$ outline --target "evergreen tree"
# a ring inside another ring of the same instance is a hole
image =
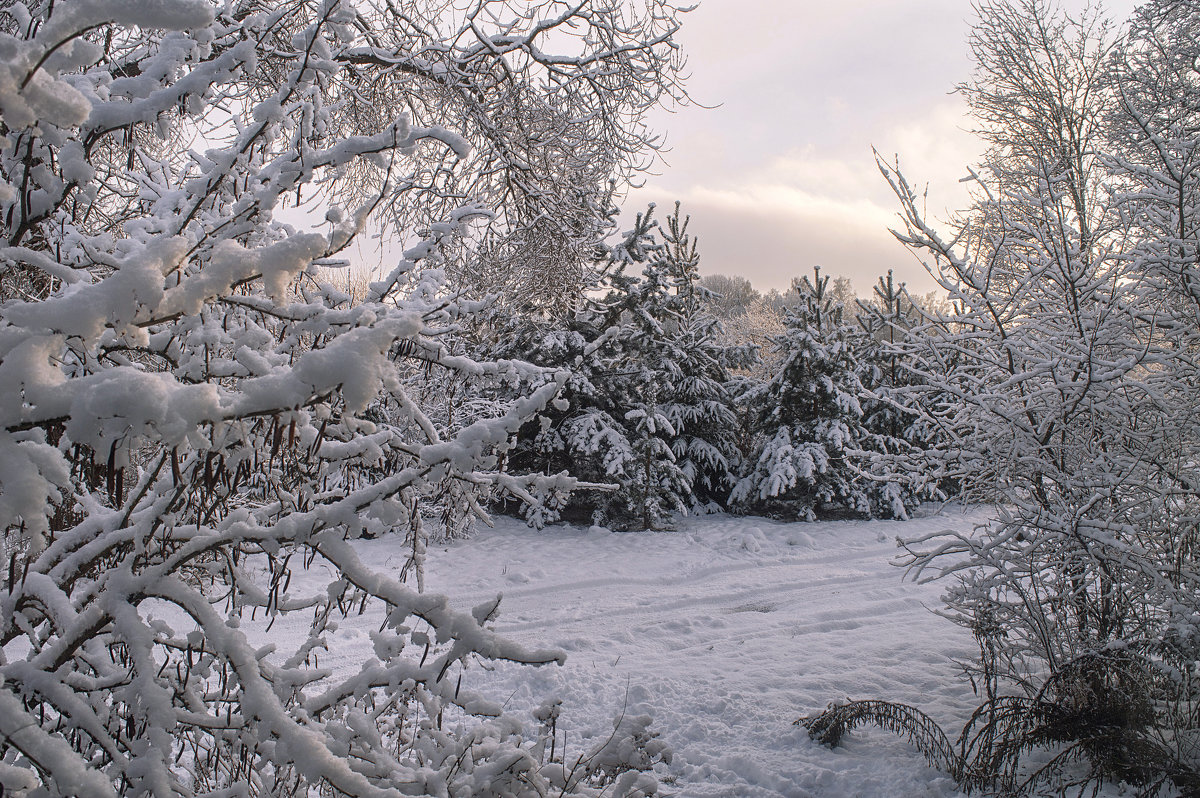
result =
[[[618,277],[612,299],[620,309],[619,360],[626,365],[614,387],[626,411],[627,433],[636,453],[626,490],[614,495],[619,515],[635,516],[644,528],[668,527],[672,514],[720,509],[732,485],[731,473],[737,462],[733,431],[736,423],[727,388],[730,367],[746,359],[743,349],[718,344],[719,324],[706,308],[707,292],[699,282],[699,257],[695,241],[687,234],[688,221],[677,204],[665,227],[659,226],[640,278]]]
[[[582,480],[618,486],[607,492],[575,495],[565,515],[580,520],[589,515],[596,522],[653,529],[669,528],[674,514],[722,509],[732,484],[731,473],[737,468],[736,423],[728,388],[730,367],[749,361],[750,348],[721,344],[719,324],[704,305],[709,293],[699,284],[697,249],[687,232],[687,222],[677,207],[662,229],[652,220],[652,211],[639,216],[634,228],[608,253],[598,286],[607,290],[602,299],[586,299],[563,322],[532,318],[510,320],[501,346],[539,363],[571,370],[561,402],[523,430],[511,461],[517,469],[539,465],[547,474],[564,469]],[[543,514],[533,521],[554,520]]]
[[[731,370],[748,366],[757,358],[753,347],[725,343],[720,321],[713,314],[711,293],[700,280],[697,244],[686,232],[690,218],[681,218],[678,202],[674,214],[666,219],[666,230],[661,230],[663,244],[657,266],[666,272],[672,290],[664,314],[669,320],[669,347],[663,347],[675,357],[671,368],[665,373],[667,397],[662,409],[676,432],[671,449],[690,486],[688,506],[691,512],[712,512],[725,508],[740,462],[737,444],[737,416],[733,408]]]
[[[798,304],[788,311],[784,334],[772,342],[782,358],[780,367],[770,380],[750,389],[742,398],[749,411],[752,428],[759,442],[747,464],[747,472],[734,488],[730,501],[743,509],[780,516],[813,519],[818,513],[845,512],[868,514],[872,508],[869,494],[850,459],[866,435],[862,422],[863,410],[858,399],[862,393],[855,349],[860,333],[843,319],[843,307],[827,294],[828,277],[821,277],[818,267],[811,282],[807,277],[797,283]]]
[[[872,517],[906,518],[909,510],[923,500],[943,497],[937,478],[923,469],[911,467],[911,458],[923,454],[935,439],[936,427],[921,410],[920,401],[933,398],[928,391],[921,390],[923,383],[903,345],[921,323],[921,312],[902,285],[896,286],[891,270],[878,280],[871,302],[859,301],[858,321],[863,331],[858,359],[858,376],[865,393],[860,399],[865,434],[860,443],[864,468],[869,472],[869,496]]]
[[[497,358],[524,358],[545,366],[565,369],[571,372],[555,403],[520,430],[506,467],[516,473],[531,471],[551,475],[568,471],[588,483],[606,485],[608,490],[579,493],[567,504],[567,497],[546,497],[541,506],[524,507],[527,520],[538,526],[560,520],[606,522],[613,513],[615,487],[627,487],[638,455],[629,433],[629,391],[621,388],[630,376],[621,336],[628,333],[621,319],[629,303],[622,301],[635,279],[625,274],[626,266],[646,261],[653,243],[653,222],[648,213],[639,215],[632,230],[625,233],[618,244],[603,249],[602,262],[593,270],[590,294],[605,292],[601,298],[583,294],[574,310],[559,319],[541,315],[508,315],[502,311],[493,342],[480,345]]]
[[[679,432],[668,415],[671,409],[671,382],[681,377],[680,354],[675,336],[682,323],[672,294],[671,276],[662,256],[661,243],[652,243],[652,256],[639,277],[617,275],[609,298],[619,332],[613,338],[610,396],[621,418],[634,455],[624,475],[622,490],[613,493],[607,512],[613,522],[628,519],[646,529],[667,529],[674,514],[686,512],[691,491],[690,481],[678,465],[672,445]]]

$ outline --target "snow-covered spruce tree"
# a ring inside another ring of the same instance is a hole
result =
[[[923,318],[924,312],[910,297],[902,284],[897,286],[890,271],[878,280],[871,301],[858,300],[857,320],[866,335],[861,339],[858,353],[859,381],[864,390],[860,403],[865,434],[859,442],[863,476],[871,486],[869,491],[874,517],[906,518],[909,510],[922,501],[943,498],[949,481],[938,480],[935,473],[911,467],[913,457],[918,458],[935,445],[937,428],[919,408],[919,402],[937,402],[944,398],[921,389],[921,377],[913,368],[904,344]]]
[[[678,352],[670,337],[681,328],[671,301],[671,279],[657,235],[658,225],[652,222],[653,206],[643,217],[647,239],[638,249],[638,257],[626,259],[606,276],[610,290],[604,301],[611,345],[605,353],[608,365],[601,381],[615,416],[621,419],[625,439],[629,442],[630,457],[619,474],[621,489],[606,500],[602,515],[605,523],[654,529],[666,528],[675,514],[686,512],[691,484],[677,462],[671,445],[678,432],[665,412],[669,389],[666,384],[672,374],[678,375]],[[641,275],[629,272],[634,266],[641,266]]]
[[[617,317],[611,391],[624,416],[634,455],[622,481],[623,488],[609,502],[609,515],[633,517],[644,528],[666,528],[674,514],[718,509],[726,498],[736,466],[735,421],[727,390],[730,367],[747,358],[737,349],[716,343],[720,326],[704,307],[705,291],[699,284],[697,248],[687,232],[687,223],[677,203],[673,214],[666,219],[666,230],[659,226],[648,260],[638,277],[615,274],[609,302]]]
[[[540,761],[520,722],[460,684],[459,672],[472,657],[540,664],[562,661],[560,653],[522,649],[488,631],[496,601],[466,613],[366,566],[356,554],[356,536],[411,525],[418,500],[445,479],[508,491],[526,499],[572,486],[566,477],[515,477],[499,466],[515,431],[549,403],[567,375],[514,361],[480,362],[449,354],[443,335],[469,308],[443,297],[438,269],[446,245],[487,209],[458,207],[420,233],[397,266],[356,306],[318,277],[368,222],[374,203],[423,196],[411,159],[442,149],[449,164],[470,151],[464,138],[443,128],[414,126],[403,114],[352,134],[336,118],[358,102],[364,62],[399,74],[429,68],[428,55],[456,54],[484,92],[505,50],[526,48],[542,29],[514,27],[494,36],[471,25],[442,42],[385,48],[373,10],[339,2],[211,5],[203,0],[79,0],[8,5],[0,13],[0,231],[0,513],[4,566],[0,576],[0,782],[6,795],[479,795],[626,794],[653,791],[644,722],[627,718],[611,744],[576,768]],[[421,378],[430,369],[526,387],[472,424],[434,423],[421,404]],[[355,208],[330,204],[324,222],[303,233],[273,219],[286,197],[313,196],[366,162],[379,178],[374,198]],[[356,672],[324,667],[339,643],[336,621],[351,610],[378,614],[372,653]],[[608,76],[602,57],[557,59],[531,48],[563,69]]]
[[[719,343],[720,326],[707,309],[706,291],[698,282],[698,254],[677,206],[664,231],[653,221],[651,212],[641,215],[597,269],[599,298],[582,297],[576,311],[561,321],[536,315],[513,319],[497,338],[503,355],[515,347],[528,351],[531,361],[572,370],[559,401],[535,424],[527,425],[512,456],[514,467],[527,468],[535,461],[549,474],[564,468],[591,482],[607,482],[619,489],[605,493],[576,493],[568,517],[589,518],[624,527],[667,528],[675,514],[713,510],[724,505],[736,463],[735,426],[727,386],[730,368],[751,358],[750,348]]]
[[[499,307],[478,346],[493,357],[508,358],[520,353],[528,360],[548,368],[568,369],[570,375],[555,401],[522,428],[507,459],[507,467],[519,472],[539,472],[548,475],[569,471],[579,478],[617,488],[627,471],[632,469],[633,449],[628,436],[622,407],[614,390],[614,382],[620,375],[618,360],[621,310],[612,302],[614,277],[624,264],[644,262],[652,239],[653,221],[648,215],[639,215],[633,228],[620,237],[617,244],[602,248],[602,261],[591,272],[590,291],[579,296],[576,308],[564,315],[540,313],[512,313],[509,308]],[[596,492],[553,494],[537,506],[521,506],[527,520],[538,526],[564,518],[574,521],[604,520],[608,498]]]
[[[505,468],[518,473],[541,473],[547,476],[569,472],[591,482],[616,487],[615,475],[623,473],[633,454],[620,420],[612,414],[613,408],[604,389],[602,378],[609,368],[603,351],[609,340],[596,312],[582,309],[562,319],[506,314],[492,341],[486,343],[488,351],[502,355],[514,351],[547,368],[558,367],[570,370],[568,379],[554,402],[522,427],[506,457]],[[594,492],[568,493],[547,484],[548,492],[535,503],[503,501],[504,510],[520,512],[536,528],[561,520],[588,523],[605,499]]]
[[[807,276],[795,283],[798,294],[797,304],[788,310],[784,333],[773,343],[782,360],[779,369],[767,381],[751,388],[740,400],[748,407],[752,431],[759,440],[730,499],[743,510],[783,517],[813,519],[819,514],[846,512],[865,515],[871,512],[870,492],[850,459],[866,434],[863,427],[857,350],[862,334],[854,323],[843,319],[843,307],[826,294],[830,277],[822,277],[818,266],[811,281]]]
[[[690,484],[689,512],[711,512],[725,508],[740,465],[737,432],[737,417],[733,408],[733,370],[749,368],[758,360],[754,345],[727,343],[721,323],[712,312],[712,298],[700,279],[697,241],[687,234],[688,217],[681,218],[678,202],[672,215],[666,218],[667,230],[660,230],[663,243],[658,267],[666,272],[670,288],[663,324],[675,365],[665,371],[666,400],[662,405],[664,413],[676,432],[671,444],[676,461]]]

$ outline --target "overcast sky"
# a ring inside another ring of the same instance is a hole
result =
[[[716,109],[693,107],[654,117],[655,128],[667,133],[668,162],[626,206],[656,201],[662,213],[677,199],[693,219],[691,231],[699,238],[703,272],[747,276],[759,289],[786,288],[792,278],[821,265],[824,273],[849,276],[862,296],[889,267],[918,294],[934,288],[922,265],[890,236],[886,228],[898,224],[895,199],[874,166],[871,146],[888,156],[897,155],[911,183],[929,186],[929,212],[940,219],[962,204],[966,194],[958,181],[983,147],[963,129],[970,126],[962,100],[950,90],[968,77],[971,66],[965,41],[974,15],[968,0],[704,0],[686,19],[680,38],[689,55],[689,90],[696,101]],[[1111,0],[1107,5],[1116,19],[1125,20],[1136,0]],[[1067,10],[1079,10],[1083,0],[1063,0]]]

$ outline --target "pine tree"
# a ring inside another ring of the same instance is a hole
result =
[[[870,498],[849,458],[865,435],[859,398],[862,392],[855,350],[857,330],[843,319],[843,307],[826,294],[829,278],[821,276],[818,267],[811,281],[806,277],[795,284],[799,303],[788,311],[784,334],[772,342],[782,357],[780,368],[770,380],[751,389],[742,398],[749,411],[752,428],[759,440],[744,476],[735,487],[730,500],[742,509],[779,516],[812,519],[819,513],[846,512],[865,514],[871,512]]]
[[[928,391],[920,390],[923,381],[916,372],[904,343],[921,321],[921,312],[902,285],[896,286],[890,269],[887,276],[879,279],[871,302],[859,301],[858,321],[864,333],[860,338],[858,376],[865,393],[860,399],[865,434],[860,442],[862,467],[870,472],[868,493],[873,517],[907,518],[909,511],[923,500],[944,497],[937,480],[924,469],[911,467],[912,458],[922,456],[935,438],[936,428],[922,410],[919,402],[934,399]]]
[[[663,229],[652,220],[652,207],[608,254],[598,284],[607,290],[602,299],[587,299],[563,322],[525,318],[510,321],[502,344],[543,365],[571,369],[561,402],[523,430],[512,460],[515,468],[538,463],[548,473],[562,469],[583,480],[618,486],[608,493],[576,494],[565,515],[580,520],[590,515],[595,522],[652,529],[670,528],[674,514],[722,509],[733,483],[731,472],[737,467],[736,422],[727,385],[730,367],[748,361],[750,348],[720,344],[720,326],[705,306],[707,292],[699,283],[697,248],[677,207]]]
[[[667,374],[666,397],[662,410],[676,431],[671,449],[691,488],[687,503],[690,512],[711,512],[725,508],[740,462],[737,441],[738,420],[733,408],[731,369],[749,366],[755,359],[754,347],[724,343],[720,321],[712,314],[711,292],[700,282],[697,242],[686,232],[690,219],[680,217],[680,204],[668,219],[658,264],[667,274],[672,290],[666,313],[670,320],[669,350],[675,357],[673,367]]]

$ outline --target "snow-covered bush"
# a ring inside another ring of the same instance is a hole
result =
[[[905,543],[915,575],[948,577],[947,615],[973,633],[980,654],[969,670],[983,701],[959,741],[964,784],[1008,792],[1127,781],[1153,794],[1170,783],[1190,795],[1200,786],[1197,648],[1200,632],[1200,569],[1195,542],[1200,503],[1196,350],[1200,336],[1195,300],[1194,213],[1197,183],[1188,176],[1197,140],[1197,112],[1179,83],[1195,85],[1197,10],[1189,4],[1151,3],[1137,13],[1125,44],[1116,49],[1096,9],[1076,19],[1040,0],[984,4],[972,41],[978,72],[963,90],[993,146],[976,177],[977,203],[945,237],[923,216],[923,200],[891,165],[879,164],[900,200],[905,227],[896,237],[922,254],[953,303],[947,313],[929,314],[902,343],[926,400],[915,404],[940,434],[931,453],[912,464],[958,480],[968,495],[1000,506],[993,521],[970,533],[941,533]],[[867,717],[896,729],[892,716],[867,707]]]
[[[430,162],[452,170],[472,149],[462,135],[399,113],[379,119],[369,94],[394,79],[484,96],[529,66],[551,61],[561,90],[599,91],[640,58],[671,48],[676,9],[661,2],[642,20],[611,6],[567,10],[546,2],[498,33],[467,23],[438,38],[436,25],[402,37],[389,22],[416,20],[423,4],[208,2],[204,0],[75,0],[7,4],[0,12],[0,526],[0,782],[6,795],[546,795],[563,766],[543,761],[521,724],[461,684],[461,670],[473,657],[549,665],[562,655],[515,645],[488,631],[496,601],[465,612],[362,563],[353,539],[420,523],[419,505],[451,483],[469,505],[476,492],[506,491],[529,503],[574,486],[566,476],[512,476],[501,463],[516,431],[550,403],[568,375],[515,360],[479,362],[454,353],[443,343],[474,308],[447,295],[440,269],[447,248],[495,209],[455,202],[421,228],[398,231],[408,250],[357,305],[320,278],[367,225],[374,209],[424,203],[438,187],[422,179]],[[468,424],[431,418],[422,390],[434,372],[516,389]],[[328,667],[340,615],[374,612],[373,657],[348,669]],[[603,766],[564,788],[576,795],[648,763],[645,730],[629,730],[628,762],[603,754]],[[581,48],[561,59],[536,46],[562,27],[595,24],[607,37],[554,38]],[[316,201],[324,220],[297,230],[275,216],[290,199]],[[347,208],[348,181],[374,188]]]

